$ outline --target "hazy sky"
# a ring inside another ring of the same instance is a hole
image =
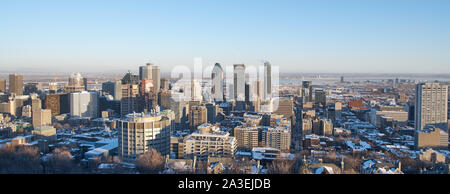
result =
[[[344,72],[353,73],[357,72],[436,73],[450,72],[450,1],[446,0],[313,0],[309,1],[295,0],[179,0],[143,1],[131,0],[124,1],[112,0],[0,0],[0,71],[18,71],[25,68],[31,71],[60,71],[101,72],[127,70],[137,71],[138,65],[142,65],[149,61],[161,66],[161,71],[169,71],[176,65],[185,65],[192,66],[194,57],[202,57],[207,66],[217,62],[226,65],[243,62],[248,65],[258,65],[264,59],[280,67],[280,72]]]

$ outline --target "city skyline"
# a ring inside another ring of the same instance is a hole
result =
[[[49,1],[5,1],[0,9],[0,24],[7,27],[0,34],[0,66],[2,72],[121,72],[149,62],[161,66],[161,72],[169,72],[177,65],[192,66],[194,57],[202,57],[205,65],[222,64],[226,66],[235,64],[260,65],[264,59],[280,67],[280,72],[349,73],[437,73],[450,72],[449,42],[450,24],[448,24],[450,3],[446,1],[411,1],[327,1],[323,2],[301,1],[246,1],[242,2],[230,1],[173,1],[169,3],[153,1],[136,1],[129,3],[118,1],[83,1],[71,2]]]

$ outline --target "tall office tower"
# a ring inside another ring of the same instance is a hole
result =
[[[292,97],[280,97],[278,102],[278,107],[276,111],[273,112],[276,114],[283,115],[284,119],[285,118],[293,119],[294,115],[294,109],[293,111],[294,105]]]
[[[139,69],[139,80],[152,80],[152,71],[153,65],[152,63],[148,63],[144,66],[140,66]]]
[[[32,114],[33,128],[35,128],[43,126],[48,126],[52,124],[51,119],[52,115],[51,114],[51,110],[49,109],[44,109],[37,111],[33,111]]]
[[[243,64],[235,64],[234,67],[234,80],[233,84],[234,88],[233,92],[235,101],[245,101],[245,65]]]
[[[303,81],[302,84],[303,103],[312,102],[312,82],[310,81]]]
[[[158,94],[160,90],[161,86],[161,80],[160,71],[160,67],[158,66],[153,66],[152,69],[152,77],[153,83],[155,90],[156,94]]]
[[[156,149],[163,156],[169,154],[170,150],[170,134],[172,130],[173,112],[171,111],[167,111],[165,112],[149,114],[139,113],[129,114],[119,121],[117,127],[119,140],[118,141],[119,146],[118,147],[119,156],[122,157],[125,162],[134,162],[139,155],[142,154],[152,148]]]
[[[19,74],[10,74],[9,77],[9,92],[11,93],[15,93],[17,95],[23,95],[23,75]]]
[[[161,105],[163,109],[169,109],[170,105],[170,99],[172,96],[172,95],[171,91],[167,90],[168,91],[162,91],[160,94],[160,107]]]
[[[254,84],[255,86],[256,97],[262,101],[264,97],[263,94],[264,96],[264,83],[262,83],[262,82],[258,80],[257,82],[256,80]]]
[[[88,90],[88,82],[87,78],[83,78],[83,84],[84,90]]]
[[[224,87],[223,89],[224,81],[224,72],[220,64],[218,63],[216,63],[212,71],[212,84],[211,93],[212,97],[215,102],[220,102],[224,101]]]
[[[438,126],[442,129],[446,129],[447,125],[447,116],[448,106],[447,102],[448,98],[448,85],[442,85],[439,83],[421,83],[416,85],[415,104],[415,130],[423,130],[425,126],[430,124]]]
[[[172,93],[170,98],[169,99],[169,107],[165,107],[175,112],[175,119],[176,127],[177,129],[183,127],[187,127],[186,124],[185,124],[188,119],[187,117],[188,113],[188,105],[187,103],[182,96],[182,94],[178,93]]]
[[[142,104],[144,112],[147,110],[150,110],[156,108],[158,99],[158,95],[155,94],[155,89],[152,80],[141,80],[140,89],[140,96],[142,100]]]
[[[71,116],[87,117],[96,118],[98,117],[98,94],[99,93],[95,92],[82,91],[82,92],[71,93],[70,96],[70,112]]]
[[[113,93],[114,100],[121,100],[122,98],[122,82],[120,80],[116,80],[115,82],[114,80],[114,95]]]
[[[0,80],[0,93],[2,93],[6,92],[6,80]]]
[[[321,119],[320,122],[320,127],[321,131],[320,135],[329,136],[333,135],[333,124],[331,120],[327,119]]]
[[[344,83],[344,76],[341,76],[340,81],[342,83]]]
[[[102,85],[102,93],[103,95],[107,95],[108,94],[113,96],[114,94],[115,87],[114,86],[114,82],[109,81],[107,82],[103,82]]]
[[[32,111],[38,111],[42,109],[42,101],[38,98],[33,98],[35,99],[31,99]]]
[[[318,107],[319,106],[325,107],[326,105],[326,92],[322,89],[316,89],[315,92],[315,103]]]
[[[216,117],[219,112],[219,106],[213,103],[208,103],[204,106],[206,106],[207,112],[207,122],[210,123],[215,123]]]
[[[45,98],[44,103],[45,108],[51,110],[52,116],[56,116],[60,114],[60,94],[46,94]]]
[[[135,112],[142,112],[144,107],[142,106],[141,105],[141,100],[139,94],[139,85],[135,84],[123,84],[122,87],[121,110],[121,114],[122,116]]]
[[[192,80],[191,83],[191,101],[197,101],[202,102],[203,99],[202,94],[202,88],[198,80]]]
[[[272,76],[271,65],[269,62],[265,62],[264,65],[264,98],[263,96],[264,101],[265,101],[269,100],[272,96]]]
[[[250,83],[246,82],[245,85],[245,102],[246,106],[249,106],[250,104],[250,97],[251,99],[250,95],[252,94],[251,89],[254,89],[250,87]]]
[[[76,92],[80,92],[86,90],[84,82],[85,81],[81,75],[80,73],[75,73],[77,74],[72,73],[69,78],[68,83],[69,84],[65,87],[65,91],[69,93]]]
[[[60,110],[59,114],[63,114],[70,113],[70,93],[66,93],[64,94],[60,94],[60,102],[59,106]]]
[[[130,72],[127,72],[121,80],[121,84],[123,85],[128,84],[138,84],[140,83],[139,76],[134,74],[129,71]]]
[[[284,127],[264,127],[263,131],[262,129],[261,140],[263,145],[269,147],[276,148],[282,151],[289,151],[291,143],[291,133],[289,129]]]
[[[161,89],[165,90],[169,90],[169,81],[166,79],[161,79]]]
[[[230,136],[229,132],[222,131],[217,127],[213,125],[209,124],[204,124],[198,127],[198,132],[195,132],[185,137],[185,151],[184,155],[189,158],[196,156],[201,159],[205,159],[209,156],[222,157],[232,158],[235,155],[237,143],[235,137]]]
[[[234,128],[234,137],[236,138],[237,142],[237,147],[239,148],[246,149],[250,150],[255,147],[258,147],[258,128],[256,127],[250,127],[238,126]]]
[[[196,129],[198,126],[202,124],[207,123],[207,110],[205,106],[191,106],[189,110],[189,125],[191,129]]]

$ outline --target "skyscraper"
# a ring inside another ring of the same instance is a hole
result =
[[[310,102],[312,102],[312,82],[310,81],[303,81],[302,84],[302,91],[303,99],[303,103]]]
[[[447,125],[447,116],[448,106],[447,102],[448,98],[448,86],[439,84],[441,83],[421,83],[416,85],[415,104],[415,130],[423,130],[424,126],[430,124],[434,125],[441,126]]]
[[[33,128],[35,128],[43,126],[48,126],[52,124],[51,119],[51,110],[49,109],[41,109],[43,110],[33,111],[32,114]]]
[[[235,101],[245,101],[245,65],[243,64],[235,64],[234,67],[234,80],[233,84],[234,88],[233,92]]]
[[[153,64],[149,63],[148,63],[144,66],[140,66],[139,69],[139,80],[151,80],[152,78],[152,74]]]
[[[121,89],[122,93],[121,104],[121,115],[126,115],[135,112],[141,112],[144,108],[145,107],[141,106],[141,99],[139,95],[139,85],[135,84],[124,84]]]
[[[97,92],[93,92],[81,91],[83,92],[71,93],[70,96],[70,112],[71,116],[87,117],[96,118],[98,117],[98,94]]]
[[[272,77],[271,64],[269,62],[265,62],[264,65],[264,97],[264,101],[269,100],[271,98],[272,90]]]
[[[0,80],[0,92],[6,92],[6,80]]]
[[[222,68],[220,64],[218,63],[216,63],[212,71],[212,84],[211,93],[212,97],[215,102],[222,102],[224,99],[224,87],[223,89],[224,81],[224,73]]]
[[[46,94],[44,104],[45,108],[51,110],[52,116],[56,116],[60,114],[60,94]]]
[[[15,93],[17,95],[22,95],[23,93],[23,75],[19,74],[10,74],[9,77],[9,92],[11,93]]]
[[[102,85],[102,91],[103,95],[109,94],[110,95],[114,95],[114,82],[113,82],[107,81],[109,82],[103,82]]]
[[[152,77],[153,83],[155,90],[156,94],[158,94],[160,90],[161,84],[160,67],[158,66],[153,66],[152,69]]]
[[[320,105],[323,107],[327,106],[326,105],[326,92],[322,89],[316,89],[315,92],[315,103],[317,106]]]

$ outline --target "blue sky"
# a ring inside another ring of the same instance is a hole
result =
[[[446,0],[313,0],[309,1],[297,0],[185,0],[145,1],[131,0],[127,1],[111,0],[0,0],[0,71],[18,71],[23,68],[32,71],[63,71],[100,72],[126,70],[130,69],[136,71],[138,66],[150,61],[161,66],[161,71],[169,71],[176,65],[184,65],[193,66],[193,57],[202,57],[205,64],[210,65],[216,62],[226,65],[237,63],[244,63],[248,65],[258,65],[263,60],[269,60],[274,65],[278,65],[281,72],[354,73],[362,72],[385,73],[450,73],[450,1]]]

